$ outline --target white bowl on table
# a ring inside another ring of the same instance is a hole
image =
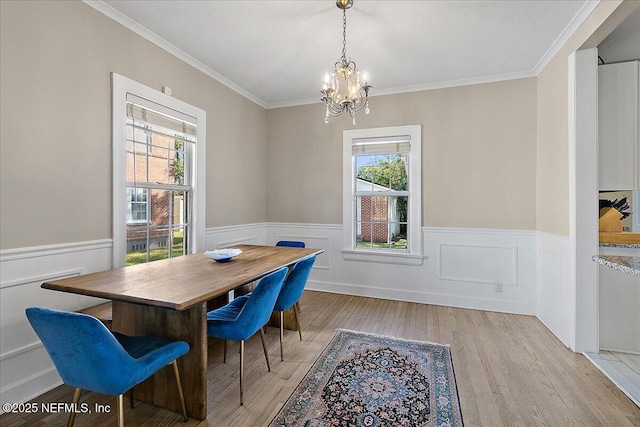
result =
[[[234,257],[242,253],[242,250],[235,248],[226,248],[222,249],[218,249],[210,251],[205,251],[204,254],[207,257],[217,262],[228,262]]]

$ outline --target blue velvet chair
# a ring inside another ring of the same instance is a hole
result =
[[[270,372],[270,364],[262,327],[268,322],[281,289],[288,269],[284,267],[267,275],[260,279],[250,294],[241,296],[222,307],[207,313],[207,331],[209,336],[225,340],[224,345],[224,359],[226,363],[226,340],[240,341],[240,404],[243,405],[244,382],[244,341],[259,331],[268,368]]]
[[[298,261],[291,270],[286,278],[274,307],[274,311],[279,312],[280,316],[280,350],[281,360],[283,360],[283,348],[284,328],[283,323],[284,319],[283,312],[293,307],[292,311],[298,332],[302,341],[302,334],[296,308],[294,307],[298,302],[302,295],[313,265],[316,259],[316,255]]]
[[[277,241],[276,246],[286,247],[305,248],[305,242],[301,241],[297,241],[281,240],[283,241]],[[299,314],[301,312],[300,307],[298,302],[296,302],[295,305],[295,311],[296,309]]]
[[[150,336],[134,337],[110,332],[102,322],[90,315],[36,307],[26,308],[27,318],[49,354],[64,383],[75,388],[73,403],[78,404],[82,389],[104,394],[117,396],[118,422],[119,427],[124,426],[123,394],[167,365],[172,363],[176,379],[184,420],[188,421],[176,359],[189,351],[189,345],[185,342]],[[75,412],[71,411],[67,426],[72,426],[75,418]]]
[[[275,246],[294,247],[301,248],[305,248],[305,243],[301,241],[288,241],[284,240],[282,241],[278,241]]]

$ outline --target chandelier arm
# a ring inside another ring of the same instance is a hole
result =
[[[366,100],[360,100],[362,101],[358,102],[357,101],[352,104],[350,108],[354,111],[357,112],[363,109],[366,105]]]
[[[341,105],[336,105],[332,103],[328,104],[327,103],[329,114],[333,116],[337,116],[341,114],[344,111],[345,107]]]

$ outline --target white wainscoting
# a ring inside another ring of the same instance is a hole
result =
[[[423,302],[486,310],[531,315],[535,315],[536,293],[536,232],[524,230],[508,230],[424,227],[423,236],[426,259],[426,274],[420,274],[427,297]]]
[[[0,251],[0,400],[4,403],[25,402],[61,384],[61,380],[48,355],[26,319],[25,309],[30,306],[40,306],[65,310],[77,310],[97,303],[102,300],[43,289],[39,286],[45,281],[105,270],[111,268],[112,239],[96,241],[15,249]]]
[[[235,226],[215,227],[206,230],[206,250],[242,244],[274,244],[279,240],[303,240],[308,247],[322,248],[325,252],[318,256],[309,280],[308,289],[354,295],[538,316],[550,330],[568,345],[575,329],[570,321],[575,310],[571,303],[575,290],[569,285],[569,238],[534,231],[423,227],[422,231],[424,260],[422,265],[405,265],[345,260],[342,253],[343,231],[341,225],[274,223],[259,223]],[[24,316],[26,306],[37,305],[74,311],[95,303],[95,299],[41,289],[40,284],[46,280],[111,269],[112,241],[105,240],[0,251],[0,344],[1,402],[25,402],[60,384],[60,378]],[[502,292],[496,292],[496,283],[501,286]]]
[[[206,250],[212,250],[222,248],[231,247],[235,245],[242,244],[265,245],[265,223],[257,223],[251,224],[232,226],[226,226],[210,228],[206,229],[206,235],[205,239],[206,245]]]
[[[344,260],[342,253],[342,225],[267,223],[266,244],[274,244],[278,240],[303,240],[308,247],[324,248],[325,253],[319,256],[309,280],[308,289],[354,295],[513,313],[536,315],[536,231],[446,228],[422,228],[425,261],[419,266]],[[495,292],[496,281],[502,285],[502,292]]]
[[[575,285],[571,284],[570,240],[569,236],[563,236],[541,232],[538,232],[538,252],[537,256],[538,270],[537,301],[537,316],[550,331],[556,335],[568,348],[575,348]]]

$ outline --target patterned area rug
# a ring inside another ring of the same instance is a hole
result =
[[[343,330],[339,330],[268,427],[353,427],[401,426],[405,427],[434,426],[463,426],[449,346],[413,341]]]

